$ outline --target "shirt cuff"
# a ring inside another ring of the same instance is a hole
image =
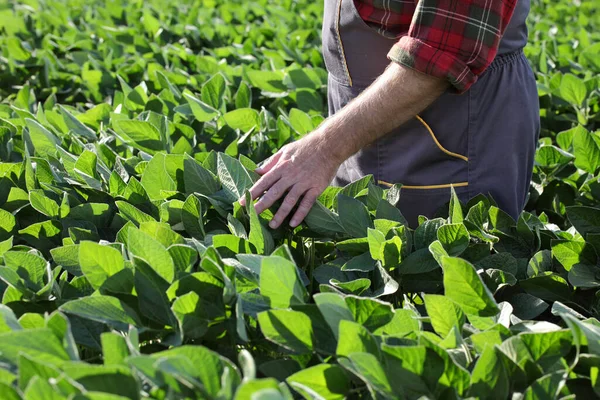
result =
[[[477,75],[472,72],[468,65],[451,54],[434,47],[416,38],[408,36],[404,36],[392,47],[387,56],[389,60],[427,75],[448,80],[456,92],[461,94],[468,90],[473,83],[477,81]]]

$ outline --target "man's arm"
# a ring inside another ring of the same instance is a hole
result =
[[[314,131],[300,140],[283,147],[260,168],[255,171],[262,176],[250,190],[253,199],[260,198],[255,207],[258,214],[270,207],[287,192],[285,199],[270,224],[271,228],[278,228],[296,204],[301,201],[290,223],[292,227],[299,225],[306,216],[317,198],[330,183],[341,163],[362,148],[406,122],[426,108],[448,88],[449,81],[420,73],[396,63],[392,62],[383,74],[367,89],[337,113],[327,119]],[[244,198],[239,201],[244,204]]]

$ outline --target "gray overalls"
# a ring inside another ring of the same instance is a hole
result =
[[[418,215],[431,216],[450,199],[450,186],[453,185],[460,199],[465,202],[480,193],[491,195],[501,208],[516,219],[524,206],[529,187],[540,126],[538,97],[535,78],[522,50],[527,42],[527,29],[525,21],[529,11],[529,0],[519,0],[511,21],[501,41],[497,57],[490,66],[467,92],[459,95],[448,90],[429,107],[416,117],[355,154],[340,166],[333,184],[340,186],[370,174],[383,186],[399,183],[403,185],[398,206],[412,227],[416,226]],[[323,35],[323,53],[328,73],[328,103],[330,115],[338,111],[382,74],[389,63],[386,55],[396,40],[384,36],[364,22],[358,13],[352,0],[325,0]]]

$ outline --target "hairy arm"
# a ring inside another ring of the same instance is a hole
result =
[[[290,222],[291,227],[299,225],[306,216],[317,198],[331,182],[340,164],[359,150],[407,121],[426,108],[448,88],[449,84],[446,80],[429,76],[392,62],[383,74],[368,88],[336,114],[325,120],[317,129],[301,139],[283,147],[260,168],[255,171],[262,176],[250,190],[253,199],[260,198],[255,207],[258,213],[270,207],[285,194],[285,199],[270,224],[271,228],[278,228],[299,201],[300,203]],[[244,198],[239,200],[244,205]]]
[[[332,154],[340,163],[367,145],[406,122],[425,109],[447,89],[449,85],[446,80],[432,77],[407,68],[395,63],[391,63],[384,73],[368,88],[359,96],[323,124],[317,131],[325,145],[330,147]]]

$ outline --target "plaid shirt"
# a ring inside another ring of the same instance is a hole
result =
[[[500,40],[507,26],[515,8],[517,0],[353,0],[359,14],[367,24],[379,30],[382,35],[399,38],[388,54],[388,58],[403,65],[432,76],[447,79],[460,94],[465,91],[476,81],[478,76],[488,67],[496,56]]]

